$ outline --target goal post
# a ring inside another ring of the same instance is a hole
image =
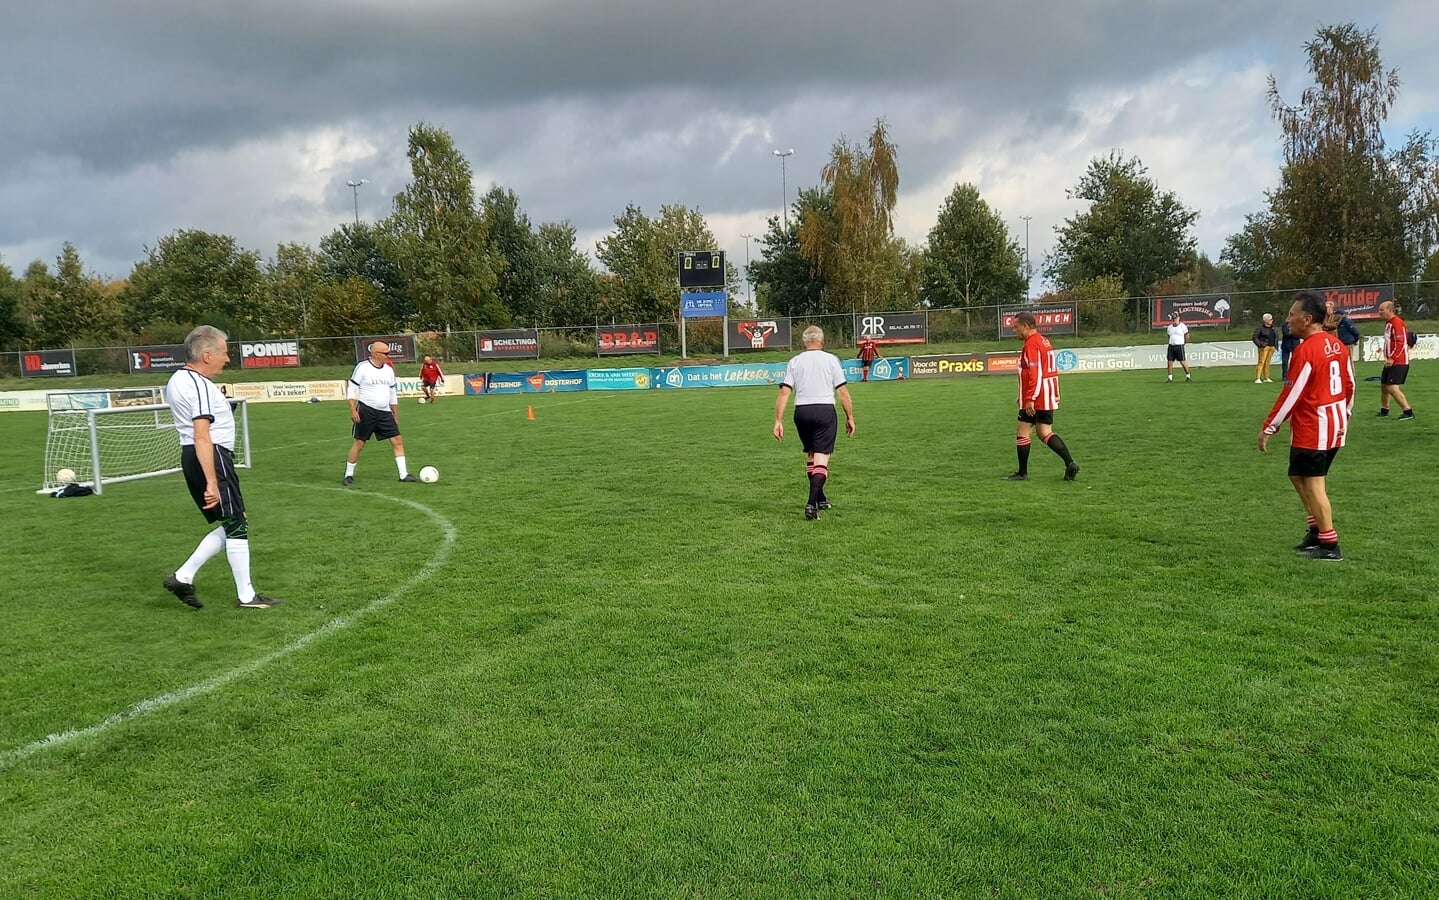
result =
[[[63,486],[57,474],[66,469],[74,473],[74,482],[90,486],[98,495],[108,485],[180,471],[180,448],[172,411],[165,403],[142,403],[137,405],[88,407],[68,396],[64,401],[52,404],[49,415],[42,486],[37,493],[47,493]],[[244,400],[230,399],[236,421],[236,443],[234,454],[237,467],[249,468],[251,462],[247,404]]]

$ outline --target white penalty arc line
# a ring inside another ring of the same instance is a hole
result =
[[[280,648],[239,667],[184,688],[145,699],[92,725],[55,733],[13,749],[0,752],[0,770],[47,750],[63,746],[80,739],[101,734],[124,723],[214,692],[241,678],[252,674],[274,662],[302,650],[316,641],[352,626],[365,617],[387,606],[428,579],[447,562],[458,533],[453,523],[432,509],[414,501],[398,497],[349,489],[315,488],[389,500],[406,505],[425,514],[441,528],[443,535],[442,545],[425,565],[396,589],[353,612],[333,618],[314,630]],[[297,487],[314,487],[303,485],[291,485]]]

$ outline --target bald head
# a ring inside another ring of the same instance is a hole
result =
[[[386,342],[380,341],[374,341],[369,346],[369,350],[372,357],[384,357],[388,358],[389,352],[389,346]]]

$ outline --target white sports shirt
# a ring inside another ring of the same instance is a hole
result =
[[[834,354],[818,349],[804,351],[790,360],[781,383],[795,391],[795,405],[834,404],[834,391],[847,383],[840,361]]]
[[[389,365],[376,366],[367,359],[356,365],[347,388],[347,397],[375,410],[389,411],[392,406],[398,405],[397,381],[394,368]]]
[[[1185,336],[1189,330],[1187,325],[1182,322],[1176,325],[1172,324],[1166,327],[1169,345],[1181,345],[1185,343]]]
[[[182,446],[192,446],[195,440],[194,419],[204,418],[210,421],[210,436],[213,443],[233,451],[236,437],[234,417],[228,400],[213,381],[193,369],[181,368],[172,374],[165,391],[168,404],[171,408]]]

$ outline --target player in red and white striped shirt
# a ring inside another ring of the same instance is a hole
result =
[[[1026,481],[1032,429],[1037,430],[1040,439],[1065,462],[1064,480],[1073,481],[1081,468],[1073,459],[1065,443],[1053,430],[1054,413],[1059,407],[1059,385],[1054,349],[1048,338],[1038,331],[1034,315],[1020,312],[1014,319],[1014,333],[1024,341],[1019,360],[1019,411],[1016,439],[1018,470],[1005,479],[1012,481]]]
[[[1381,409],[1377,416],[1388,417],[1391,397],[1398,401],[1402,410],[1399,420],[1414,420],[1414,413],[1400,387],[1406,383],[1409,367],[1407,324],[1397,314],[1395,304],[1391,301],[1384,301],[1379,307],[1381,316],[1385,318],[1385,360],[1381,380]]]
[[[1259,451],[1267,452],[1267,441],[1287,419],[1291,428],[1291,448],[1288,474],[1308,513],[1308,534],[1295,548],[1301,556],[1324,560],[1341,560],[1342,556],[1326,490],[1326,476],[1339,449],[1344,445],[1355,392],[1355,377],[1348,349],[1337,337],[1323,329],[1326,313],[1323,297],[1308,291],[1297,294],[1286,319],[1292,334],[1302,337],[1302,342],[1292,354],[1285,385],[1263,425],[1258,440]]]

